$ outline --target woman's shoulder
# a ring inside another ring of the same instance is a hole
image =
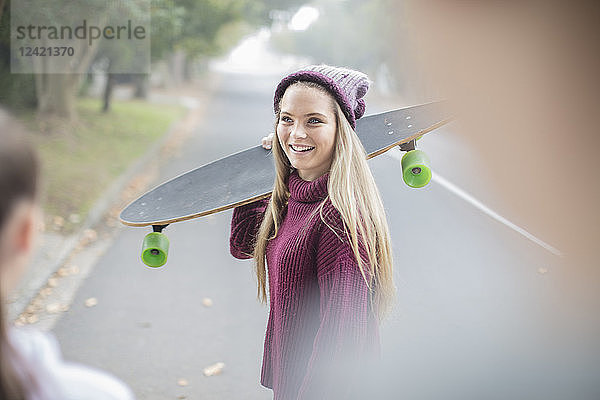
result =
[[[321,238],[320,242],[329,242],[331,246],[334,244],[341,251],[342,249],[353,253],[353,252],[349,238],[349,231],[342,215],[340,211],[334,206],[329,198],[327,198],[323,205],[321,216],[319,219],[320,226],[319,233]],[[360,250],[364,251],[361,235],[357,232]]]
[[[339,210],[334,207],[330,199],[328,197],[324,202],[317,219],[318,231],[321,236],[325,235],[328,236],[337,236],[342,242],[346,236],[345,233],[346,232],[343,218]]]
[[[321,210],[319,211],[320,217],[321,222],[334,227],[339,228],[343,228],[344,225],[342,216],[339,210],[335,208],[331,201],[331,200],[328,196],[324,201]]]
[[[17,353],[20,365],[18,367],[25,376],[33,376],[38,381],[40,393],[38,397],[42,399],[59,398],[67,400],[73,399],[108,400],[128,400],[134,398],[133,393],[122,381],[103,371],[63,360],[58,343],[53,335],[35,330],[27,329],[11,329],[8,334],[10,343]]]

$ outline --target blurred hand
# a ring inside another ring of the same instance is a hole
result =
[[[262,138],[261,141],[262,147],[268,150],[269,150],[272,148],[272,144],[274,136],[274,133],[272,133],[267,136]]]

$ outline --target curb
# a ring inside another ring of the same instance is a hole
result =
[[[141,173],[148,164],[159,156],[161,151],[178,132],[180,127],[201,107],[196,103],[190,102],[189,98],[180,97],[178,100],[180,104],[187,108],[187,112],[180,118],[172,123],[163,136],[159,139],[140,157],[119,176],[111,184],[97,200],[89,211],[84,221],[74,234],[67,237],[56,247],[52,249],[52,253],[59,255],[55,258],[47,262],[43,268],[35,268],[34,263],[37,257],[43,256],[44,248],[43,244],[37,248],[28,268],[21,281],[9,297],[7,304],[7,315],[10,321],[16,320],[19,315],[23,313],[31,302],[48,281],[68,260],[80,243],[84,242],[88,231],[99,224],[112,207],[119,201],[121,193],[134,178]],[[39,236],[52,236],[50,234],[43,233]]]

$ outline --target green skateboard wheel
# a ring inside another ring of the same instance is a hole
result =
[[[414,188],[419,188],[428,184],[431,179],[432,174],[431,172],[429,160],[427,156],[423,151],[417,150],[412,150],[403,155],[401,162],[404,180],[407,185]]]
[[[141,257],[142,261],[149,267],[157,268],[162,266],[166,263],[169,249],[169,241],[166,235],[158,232],[152,232],[145,236],[143,243]]]

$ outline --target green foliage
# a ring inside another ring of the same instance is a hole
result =
[[[179,3],[183,3],[186,10],[182,35],[179,45],[186,53],[191,58],[195,58],[201,55],[214,55],[218,53],[218,49],[216,43],[216,38],[221,27],[241,18],[241,6],[243,2],[232,0],[183,0]]]
[[[10,4],[9,0],[5,4],[4,11],[0,17],[0,104],[13,109],[31,109],[35,108],[37,104],[36,100],[35,83],[34,78],[32,74],[11,74],[10,69]]]
[[[385,64],[398,75],[403,71],[400,41],[395,36],[401,29],[402,18],[398,14],[401,10],[397,2],[390,0],[371,0],[367,1],[351,0],[319,0],[310,4],[319,9],[320,15],[318,20],[305,31],[295,31],[285,30],[274,35],[273,39],[274,47],[279,51],[307,56],[319,62],[356,68],[373,75],[381,64]]]
[[[152,61],[163,59],[165,54],[172,51],[177,41],[181,39],[183,33],[184,19],[186,12],[184,7],[176,5],[173,0],[152,0],[151,5],[151,57]]]
[[[272,9],[296,7],[304,2],[299,0],[286,0],[282,1],[268,0],[257,1],[253,0],[154,0],[162,5],[157,7],[156,13],[153,6],[153,32],[155,28],[154,15],[158,15],[163,18],[157,24],[162,29],[156,38],[154,32],[152,38],[159,41],[153,49],[171,50],[175,48],[181,48],[191,59],[203,56],[211,56],[220,54],[228,50],[244,36],[258,26],[270,24],[270,13]]]
[[[215,47],[219,53],[225,52],[237,44],[241,38],[252,33],[254,28],[246,21],[238,20],[226,24],[221,27],[215,38]]]
[[[150,0],[151,28],[151,61],[161,60],[178,48],[183,50],[189,60],[202,57],[217,55],[227,51],[245,35],[250,33],[259,26],[271,24],[271,10],[287,10],[299,7],[305,0]],[[30,74],[10,74],[10,0],[7,0],[0,21],[0,103],[7,104],[18,108],[35,107],[37,103],[34,77]],[[85,3],[85,9],[81,10],[69,8],[69,14],[93,16],[96,21],[110,20],[108,3],[104,0],[90,0]],[[89,59],[109,58],[114,62],[125,63],[135,62],[135,58],[130,50],[123,46],[110,49],[100,45],[95,49],[99,52]],[[66,7],[56,7],[54,2],[48,2],[46,6],[30,10],[27,18],[39,17],[51,22],[60,21]],[[119,7],[127,7],[129,11],[134,11],[138,5],[135,1],[119,2]]]
[[[271,11],[294,11],[307,2],[308,1],[296,0],[263,0],[261,1],[243,1],[244,14],[248,23],[259,26],[264,25],[269,25],[271,21]]]
[[[2,50],[0,50],[0,104],[13,109],[35,109],[37,105],[34,76],[31,74],[17,74],[11,75],[10,70],[10,66],[4,63],[5,59]]]

